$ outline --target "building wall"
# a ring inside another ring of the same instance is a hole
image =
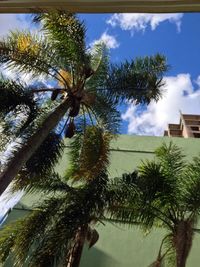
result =
[[[114,225],[110,223],[105,223],[105,225],[99,225],[98,230],[100,238],[96,246],[90,250],[85,249],[85,253],[83,255],[81,263],[81,267],[147,267],[156,259],[160,244],[160,243],[165,233],[162,229],[156,229],[147,235],[138,227],[134,226],[128,228],[122,225]],[[132,171],[142,160],[149,159],[153,159],[154,155],[153,151],[164,142],[172,141],[181,147],[189,160],[200,153],[200,140],[192,138],[188,139],[180,138],[157,137],[125,136],[121,136],[113,146],[114,150],[112,151],[110,172],[112,177],[117,176],[126,171]],[[194,242],[191,253],[189,257],[187,267],[198,267],[200,260],[199,248],[200,246],[200,237],[197,233],[194,238]]]
[[[85,247],[80,267],[146,267],[156,258],[160,244],[165,232],[160,229],[156,229],[149,234],[142,232],[139,228],[135,226],[128,228],[123,225],[114,225],[113,223],[105,222],[103,224],[99,224],[97,227],[100,237],[99,241],[94,247],[89,250]],[[117,140],[112,142],[109,173],[111,177],[118,177],[125,172],[133,171],[142,160],[154,158],[154,150],[164,142],[168,143],[172,141],[182,148],[188,159],[189,160],[200,153],[200,139],[190,138],[186,139],[182,138],[156,137],[128,136],[122,134]],[[189,258],[187,267],[198,267],[200,260],[199,250],[200,244],[200,237],[196,233],[194,240],[194,244]],[[18,205],[18,208],[22,208],[22,213],[26,212],[22,207],[31,208],[32,205],[39,196],[25,196]],[[65,154],[58,168],[61,173],[64,173],[67,166],[67,148]],[[14,210],[8,218],[12,220],[20,216],[19,210]],[[11,265],[6,266],[11,267]]]

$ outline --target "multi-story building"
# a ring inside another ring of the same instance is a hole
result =
[[[200,138],[200,115],[184,114],[183,115],[180,111],[180,120],[179,124],[168,124],[168,129],[164,131],[164,136],[175,137],[180,137],[187,138],[191,137],[196,138]]]
[[[164,235],[163,229],[155,229],[151,234],[144,233],[138,226],[134,226],[129,227],[111,222],[105,222],[96,226],[100,236],[99,240],[95,246],[89,250],[86,247],[82,256],[80,267],[147,267],[156,257],[159,249],[160,243]],[[110,178],[118,177],[125,172],[131,172],[140,164],[141,160],[154,159],[154,150],[164,142],[168,143],[172,141],[182,148],[189,161],[200,153],[200,140],[192,138],[160,137],[131,136],[125,135],[121,135],[117,140],[113,142],[111,150],[110,165],[109,172]],[[25,195],[8,216],[7,222],[15,220],[29,213],[33,207],[34,203],[38,200],[38,195]],[[194,237],[194,241],[189,258],[187,262],[187,267],[198,267],[200,260],[199,250],[200,244],[200,235],[196,234]],[[64,173],[68,159],[67,150],[58,168],[61,174]],[[8,262],[4,267],[13,267],[12,263]]]

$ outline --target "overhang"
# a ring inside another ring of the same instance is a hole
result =
[[[0,0],[0,13],[30,13],[36,10],[41,9],[45,10],[60,9],[69,11],[73,12],[86,13],[102,13],[125,12],[150,13],[159,13],[182,12],[196,12],[200,11],[200,0],[167,0],[169,1],[161,0],[104,0]]]

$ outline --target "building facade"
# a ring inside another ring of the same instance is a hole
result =
[[[129,228],[119,224],[115,224],[111,222],[105,222],[96,226],[100,236],[99,240],[95,246],[88,250],[86,246],[82,257],[80,267],[147,267],[156,257],[159,249],[160,243],[164,235],[163,229],[156,229],[149,234],[142,232],[142,230],[135,226],[129,227]],[[132,136],[122,135],[112,143],[110,160],[111,162],[109,170],[110,178],[118,177],[125,172],[132,172],[141,162],[141,160],[154,159],[154,150],[164,142],[168,143],[172,141],[180,147],[182,148],[189,161],[200,153],[200,140],[194,138],[156,137]],[[38,195],[26,195],[15,207],[8,217],[7,222],[12,221],[29,213],[38,198]],[[198,267],[200,260],[199,250],[200,244],[200,237],[197,233],[194,238],[194,243],[187,263],[187,267]],[[68,159],[67,148],[65,154],[58,168],[60,173],[64,173]],[[5,266],[8,267],[13,267],[12,263],[7,262]]]
[[[189,138],[191,137],[196,138],[200,138],[200,115],[184,114],[180,113],[180,120],[179,124],[168,124],[168,129],[164,132],[164,136],[174,137],[178,137]]]

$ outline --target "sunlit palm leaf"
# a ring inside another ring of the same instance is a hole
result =
[[[86,60],[87,59],[85,51],[85,27],[83,23],[79,21],[75,14],[63,12],[61,11],[59,12],[55,12],[43,13],[36,15],[34,21],[42,21],[42,28],[49,39],[52,43],[56,51],[57,57],[58,55],[62,60],[63,66],[65,69],[69,62],[71,63],[74,62],[75,64],[80,63],[87,63]],[[78,68],[78,65],[75,66]],[[76,71],[78,70],[73,70]]]
[[[82,180],[80,179],[87,180],[94,179],[100,172],[105,171],[108,165],[109,161],[109,143],[112,137],[110,134],[97,127],[92,126],[87,128],[84,132],[77,135],[71,144],[70,163],[72,167],[71,168],[67,176],[71,177],[75,180]]]
[[[29,32],[20,32],[11,32],[9,36],[0,43],[0,62],[5,64],[10,69],[14,69],[19,71],[31,75],[29,76],[37,77],[42,74],[43,75],[52,77],[56,78],[56,74],[59,60],[56,56],[53,56],[55,52],[50,44],[47,40],[42,37],[33,34]]]

